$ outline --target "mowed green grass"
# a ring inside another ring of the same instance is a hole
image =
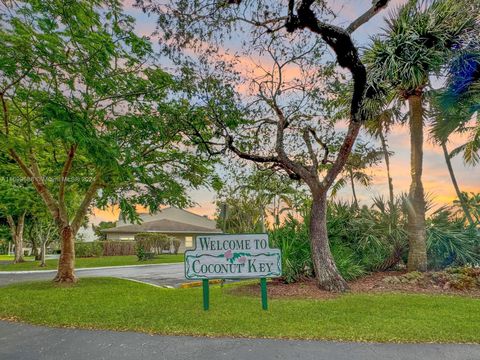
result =
[[[14,257],[13,255],[0,255],[0,261],[13,261]],[[32,260],[34,258],[32,257],[24,257],[24,259],[28,260]]]
[[[148,264],[176,263],[184,261],[184,255],[182,254],[173,255],[167,254],[162,255],[157,255],[154,259],[143,261],[139,261],[135,255],[127,256],[109,256],[94,258],[77,258],[75,262],[75,267],[78,268],[104,267],[111,266],[137,265]],[[26,262],[15,264],[11,263],[7,264],[0,264],[0,271],[11,271],[34,270],[49,270],[56,269],[59,261],[56,259],[46,260],[47,267],[39,267],[40,261],[35,261],[31,258],[28,258]],[[0,260],[14,260],[11,256],[10,258],[5,258]]]
[[[119,279],[105,278],[87,278],[72,286],[59,286],[49,282],[23,283],[0,288],[0,318],[12,318],[42,325],[137,331],[160,334],[218,336],[286,338],[392,342],[435,342],[480,343],[480,301],[474,298],[454,296],[434,296],[414,294],[348,294],[334,299],[324,300],[290,299],[273,299],[269,301],[269,311],[261,310],[260,297],[236,296],[218,286],[212,286],[210,310],[205,312],[202,307],[202,288],[163,289]]]

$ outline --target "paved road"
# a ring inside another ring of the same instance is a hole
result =
[[[396,344],[378,344],[280,340],[211,338],[189,337],[155,336],[139,333],[47,328],[0,321],[0,359],[5,360],[53,360],[118,359],[193,360],[268,360],[272,359],[281,360],[404,360],[480,360],[480,346],[476,345]]]
[[[126,278],[163,286],[163,285],[176,286],[181,283],[186,281],[184,277],[184,268],[183,264],[160,264],[158,265],[132,266],[125,267],[86,269],[77,269],[76,273],[78,277],[111,277]],[[42,280],[48,280],[54,277],[56,271],[38,271],[34,273],[23,273],[9,274],[0,272],[0,286],[23,281]]]

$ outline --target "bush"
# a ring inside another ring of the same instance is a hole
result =
[[[179,249],[181,244],[181,241],[178,239],[173,237],[172,239],[171,237],[171,241],[173,248],[174,254],[178,254]]]
[[[376,199],[376,209],[365,208],[359,210],[346,202],[329,202],[327,217],[327,228],[332,255],[341,274],[348,281],[359,277],[369,271],[379,270],[385,270],[397,264],[400,260],[405,249],[406,239],[406,233],[404,229],[404,218],[398,214],[402,212],[400,201],[390,209],[381,199]],[[306,214],[306,223],[288,217],[282,226],[271,233],[272,244],[282,250],[282,260],[284,279],[288,282],[294,282],[304,276],[313,276],[313,269],[308,231],[308,214]]]
[[[182,241],[178,239],[164,234],[158,233],[139,233],[135,235],[135,249],[137,256],[139,260],[146,260],[150,253],[157,254],[162,254],[164,250],[171,252],[173,247],[174,254],[177,254]]]
[[[103,247],[102,243],[98,241],[93,241],[95,242],[75,242],[75,253],[76,257],[82,258],[91,257],[98,257],[102,255],[103,253]]]
[[[102,241],[103,249],[103,256],[113,256],[132,255],[136,255],[135,248],[135,241]]]
[[[450,209],[446,208],[441,208],[432,215],[427,224],[427,241],[429,268],[436,269],[443,269],[450,266],[456,267],[470,265],[480,265],[480,253],[477,251],[480,244],[480,234],[477,229],[465,227],[462,220],[453,218]]]
[[[329,202],[327,214],[327,229],[331,251],[340,272],[345,279],[350,280],[372,271],[386,271],[405,261],[408,250],[407,231],[407,213],[404,198],[400,196],[393,205],[379,197],[375,199],[372,207],[363,207],[359,209],[346,202]],[[462,219],[455,219],[450,208],[442,208],[432,214],[427,221],[427,237],[429,269],[444,269],[449,266],[455,267],[469,265],[480,266],[480,230],[467,227]],[[310,257],[310,243],[308,235],[308,211],[303,223],[290,217],[278,228],[271,233],[272,245],[282,249],[284,281],[293,282],[298,280],[303,276],[313,276],[312,264]],[[451,286],[456,286],[454,281]]]
[[[144,252],[153,252],[157,254],[161,254],[166,248],[170,249],[171,241],[170,237],[164,234],[160,233],[150,232],[152,233],[139,233],[135,235],[135,240],[137,248],[142,247]]]
[[[283,279],[288,283],[294,282],[299,280],[303,277],[307,277],[312,276],[313,272],[309,239],[306,225],[300,222],[292,217],[288,217],[282,226],[270,233],[270,239],[273,247],[280,248],[282,255],[282,263]]]
[[[339,244],[332,244],[331,249],[332,255],[335,261],[337,267],[340,273],[344,279],[348,281],[353,280],[360,277],[366,273],[365,267],[357,260],[353,250],[346,246]]]
[[[418,272],[411,272],[403,275],[395,276],[388,276],[383,279],[384,282],[395,285],[415,285],[423,287],[428,287],[432,286],[436,288],[441,288],[445,290],[451,289],[460,290],[462,291],[475,289],[480,287],[480,268],[468,267],[455,267],[437,272],[428,272],[424,273]]]

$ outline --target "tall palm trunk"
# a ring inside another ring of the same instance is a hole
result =
[[[388,148],[385,136],[382,130],[380,130],[379,135],[380,140],[385,161],[387,174],[389,191],[389,193],[390,203],[392,207],[394,203],[394,195],[393,180],[391,176],[390,163],[390,155],[388,151]]]
[[[411,156],[411,184],[409,194],[408,221],[408,230],[409,250],[407,267],[408,271],[427,271],[427,265],[426,237],[425,220],[425,203],[424,190],[422,182],[423,160],[423,115],[422,94],[416,94],[408,97],[410,121],[409,120],[410,132]]]
[[[343,292],[349,289],[347,284],[340,274],[337,268],[330,250],[327,231],[326,217],[327,213],[327,196],[326,192],[320,192],[318,193],[313,193],[313,200],[311,209],[309,229],[310,233],[312,258],[316,279],[320,288],[330,291]]]
[[[445,142],[442,142],[441,145],[444,155],[447,166],[452,183],[456,192],[457,197],[459,201],[464,212],[466,218],[469,223],[471,227],[475,226],[475,222],[474,222],[465,200],[464,196],[460,190],[458,183],[455,176],[452,164],[451,165],[450,155],[446,146]]]

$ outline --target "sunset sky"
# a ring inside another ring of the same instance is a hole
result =
[[[427,128],[425,133],[424,160],[424,185],[427,192],[431,193],[437,203],[449,203],[456,197],[446,167],[441,148],[433,144],[429,137]],[[392,159],[392,173],[396,194],[407,191],[410,183],[409,158],[409,133],[407,127],[395,126],[388,138],[390,150],[394,152]],[[480,167],[466,167],[460,157],[453,160],[453,165],[462,190],[476,192],[480,192]],[[371,0],[351,0],[340,2],[344,5],[340,8],[337,1],[331,1],[333,8],[338,11],[339,16],[336,21],[337,25],[347,26],[349,22],[367,9],[371,5]],[[394,0],[388,8],[367,24],[356,31],[353,37],[358,44],[367,45],[371,35],[378,34],[384,23],[384,18],[398,5],[407,2],[404,0]],[[358,187],[357,191],[361,203],[367,204],[370,197],[377,195],[387,195],[387,181],[383,162],[381,165],[371,170],[374,175],[374,184],[369,188]],[[191,197],[199,205],[191,210],[199,214],[212,217],[215,211],[215,194],[207,190],[191,191]],[[137,18],[137,30],[140,35],[150,35],[155,28],[155,15],[148,16],[138,9],[132,7],[133,0],[124,1],[125,11]],[[95,208],[94,215],[90,220],[94,223],[107,220],[109,221],[118,219],[118,209],[111,209],[104,211]],[[463,143],[462,136],[455,136],[448,145],[450,150]],[[350,189],[343,189],[340,196],[350,199]]]

